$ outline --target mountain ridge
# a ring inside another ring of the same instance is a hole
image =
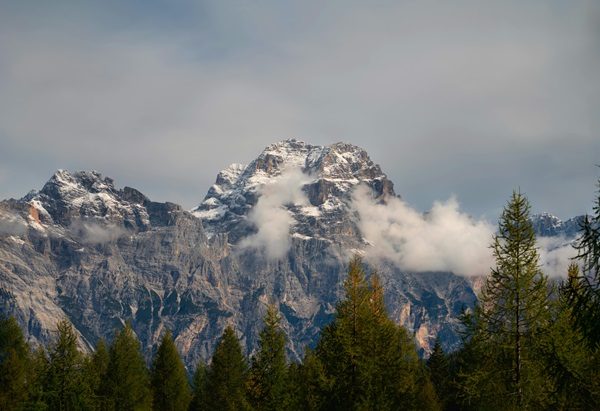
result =
[[[55,323],[66,316],[79,332],[81,346],[91,348],[99,338],[109,338],[115,328],[130,320],[148,358],[165,329],[170,328],[189,368],[201,358],[208,359],[226,324],[235,326],[248,353],[254,350],[266,304],[275,303],[283,314],[283,325],[289,337],[288,355],[299,359],[305,346],[312,345],[321,327],[330,320],[340,293],[349,254],[367,246],[355,222],[356,216],[349,204],[354,188],[365,184],[374,200],[383,202],[396,197],[393,184],[362,148],[343,143],[317,147],[293,139],[270,145],[248,166],[235,165],[220,172],[201,204],[188,212],[174,203],[156,203],[134,188],[116,189],[113,180],[93,171],[75,172],[57,171],[41,189],[18,199],[0,201],[0,312],[16,316],[32,342],[47,343],[52,339]],[[378,267],[386,293],[386,303],[393,319],[411,331],[425,352],[438,334],[450,349],[460,342],[456,329],[461,308],[472,306],[476,299],[473,282],[448,272],[409,273],[383,261]],[[260,221],[254,213],[259,207],[283,212],[289,242],[283,258],[268,258],[243,241],[260,233]],[[296,186],[290,198],[268,191],[273,181]],[[539,217],[539,225],[558,232],[562,228],[555,219]],[[301,170],[293,179],[280,181],[291,168]]]

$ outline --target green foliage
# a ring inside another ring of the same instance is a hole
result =
[[[581,331],[571,321],[573,307],[570,304],[568,293],[568,283],[576,279],[579,275],[579,267],[573,263],[569,268],[567,284],[561,287],[559,298],[552,305],[552,322],[548,334],[541,339],[540,349],[544,359],[546,376],[552,381],[553,387],[550,399],[552,409],[600,409],[600,351],[589,347],[585,342],[585,338]]]
[[[331,391],[331,382],[325,373],[325,368],[313,350],[307,349],[301,364],[294,363],[290,364],[288,372],[289,377],[290,405],[290,409],[312,411],[322,409],[327,393]]]
[[[230,411],[251,409],[246,394],[246,387],[248,370],[248,366],[235,333],[231,327],[227,327],[214,353],[210,367],[207,374],[206,390],[207,394],[204,409],[219,411],[219,410]]]
[[[376,275],[372,276],[371,283],[367,282],[361,259],[355,256],[350,263],[348,276],[344,284],[346,297],[338,303],[335,320],[323,330],[316,351],[318,358],[323,365],[326,377],[332,383],[324,399],[324,407],[328,409],[376,409],[381,410],[406,408],[410,409],[423,407],[419,400],[421,394],[420,390],[426,379],[417,355],[414,343],[406,331],[392,322],[388,316],[383,303],[383,290]]]
[[[451,388],[450,386],[449,363],[448,359],[442,348],[439,338],[436,339],[436,340],[430,356],[427,360],[426,365],[429,373],[430,379],[436,393],[437,397],[441,400],[450,396]]]
[[[274,306],[269,306],[264,319],[264,327],[259,336],[259,349],[252,361],[248,382],[248,392],[250,401],[255,410],[265,410],[274,411],[286,408],[287,395],[287,371],[285,350],[286,336],[280,326],[281,318]]]
[[[102,391],[103,382],[106,377],[110,358],[109,352],[105,342],[101,339],[97,344],[94,352],[85,360],[85,367],[86,381],[90,388],[92,401],[95,409],[107,409],[108,400]]]
[[[187,410],[191,397],[189,386],[184,366],[181,360],[176,347],[173,341],[171,333],[167,332],[164,336],[153,361],[151,373],[151,381],[153,393],[153,409],[163,411],[182,411]]]
[[[77,337],[70,322],[66,319],[58,322],[58,338],[49,351],[49,361],[45,381],[44,396],[50,409],[55,410],[73,410],[90,408],[91,393],[84,377],[84,359],[77,347]]]
[[[207,377],[208,369],[206,365],[201,360],[197,366],[195,373],[194,373],[192,385],[193,391],[193,395],[192,400],[189,407],[190,411],[201,411],[205,409],[205,405],[207,396]]]
[[[38,349],[32,354],[29,373],[28,386],[28,400],[23,408],[30,411],[37,410],[46,410],[48,407],[45,401],[44,388],[48,372],[49,364],[47,353],[43,347],[38,347]]]
[[[27,387],[28,381],[29,353],[29,348],[24,339],[23,334],[16,320],[12,317],[0,318],[0,410],[9,410],[16,409],[18,405],[24,402],[28,396],[28,391]]]
[[[151,410],[152,400],[148,371],[140,350],[140,344],[131,326],[127,324],[116,336],[110,347],[107,371],[101,390],[107,401],[107,410]]]
[[[582,263],[583,271],[571,278],[566,289],[566,294],[573,309],[571,315],[575,325],[584,335],[589,346],[595,348],[600,348],[600,179],[598,185],[598,197],[593,208],[594,216],[586,216],[582,224],[580,234],[576,247],[578,254],[577,258]]]
[[[468,349],[477,360],[477,367],[464,374],[463,391],[467,401],[482,404],[494,409],[508,409],[534,407],[543,407],[548,388],[544,379],[536,345],[547,329],[549,322],[549,290],[546,278],[540,271],[533,227],[529,218],[530,206],[526,197],[520,193],[514,191],[511,199],[503,211],[492,247],[497,264],[487,279],[478,306],[467,324],[470,339]]]

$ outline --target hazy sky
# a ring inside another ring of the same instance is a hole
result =
[[[529,195],[535,211],[549,211],[563,218],[590,211],[600,164],[600,1],[395,2],[311,1],[288,2],[276,1],[42,1],[0,0],[0,198],[20,197],[33,188],[40,188],[55,169],[96,169],[114,178],[118,186],[135,186],[156,201],[175,201],[189,208],[200,202],[219,170],[233,162],[249,162],[268,144],[291,136],[317,145],[345,141],[364,147],[395,183],[396,190],[407,202],[424,211],[436,200],[456,195],[464,211],[494,220],[516,186]]]

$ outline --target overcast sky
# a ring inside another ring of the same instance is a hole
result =
[[[249,163],[268,144],[291,136],[317,145],[343,141],[363,146],[394,182],[397,191],[410,204],[424,211],[436,200],[456,195],[464,211],[494,220],[516,186],[528,195],[535,211],[549,211],[563,218],[591,211],[600,160],[600,1],[397,2],[307,1],[290,2],[272,1],[37,1],[0,0],[0,198],[20,197],[33,188],[40,188],[55,169],[95,169],[115,179],[118,186],[135,186],[156,201],[173,201],[190,208],[200,202],[219,170],[233,162]]]

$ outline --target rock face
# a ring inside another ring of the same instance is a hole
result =
[[[561,236],[567,238],[572,238],[578,235],[584,216],[580,216],[569,219],[565,221],[561,221],[558,217],[548,213],[540,213],[532,216],[532,223],[535,231],[538,236],[548,237]]]
[[[267,303],[275,304],[283,315],[283,324],[289,338],[289,356],[297,360],[307,345],[313,345],[322,326],[331,320],[345,275],[349,256],[367,246],[358,228],[350,202],[353,190],[360,184],[367,185],[374,200],[384,202],[395,195],[392,183],[362,148],[342,143],[324,147],[289,140],[268,146],[249,166],[233,165],[220,172],[201,205],[189,212],[172,203],[155,203],[133,188],[116,189],[112,180],[94,172],[56,172],[41,190],[19,199],[0,202],[0,312],[16,316],[31,342],[48,343],[53,337],[56,323],[66,316],[79,332],[81,347],[92,348],[100,337],[110,339],[115,330],[130,320],[149,359],[164,330],[170,328],[190,370],[200,358],[208,359],[227,324],[236,327],[248,354],[255,349]],[[458,343],[456,328],[461,308],[472,306],[476,299],[471,282],[450,273],[406,273],[383,263],[377,267],[386,291],[386,303],[393,318],[413,332],[421,348],[426,352],[438,334],[449,349]],[[260,245],[261,231],[275,228],[284,229],[284,253],[274,258]],[[257,209],[266,211],[266,219],[259,218]],[[284,225],[275,225],[275,215],[279,216]]]

